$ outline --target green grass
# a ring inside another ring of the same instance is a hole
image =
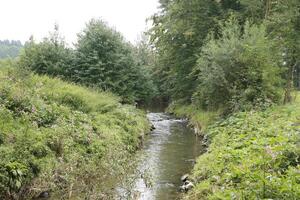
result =
[[[196,128],[203,134],[208,126],[215,122],[218,119],[221,112],[219,111],[204,111],[198,108],[194,105],[187,105],[173,104],[167,108],[168,112],[174,113],[176,116],[181,117],[185,117],[189,119],[192,126]]]
[[[8,63],[4,62],[0,67],[0,193],[0,199],[30,199],[44,191],[49,191],[53,199],[65,198],[76,199],[92,198],[96,196],[104,196],[114,195],[112,189],[129,167],[128,162],[130,155],[140,146],[140,140],[149,129],[149,125],[144,112],[137,110],[132,106],[120,104],[119,98],[112,94],[78,86],[45,76],[33,75],[27,72],[7,67]]]
[[[253,111],[236,113],[224,120],[215,123],[206,129],[206,133],[212,138],[211,143],[206,153],[199,157],[193,171],[193,176],[196,187],[186,195],[186,199],[200,199],[207,200],[236,199],[240,200],[263,199],[293,200],[300,199],[300,101],[297,97],[293,104],[282,106],[275,106],[263,111]]]

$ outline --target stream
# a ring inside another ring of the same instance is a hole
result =
[[[146,136],[143,147],[139,155],[138,170],[142,175],[135,180],[133,191],[133,194],[130,199],[149,200],[159,200],[178,199],[181,194],[179,190],[180,185],[182,185],[181,180],[181,176],[191,172],[196,158],[200,155],[203,150],[201,143],[201,139],[195,136],[195,135],[191,129],[187,127],[187,121],[185,120],[176,119],[164,113],[149,113],[146,115],[155,128],[150,134]]]

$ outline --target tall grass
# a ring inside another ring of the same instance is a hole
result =
[[[39,76],[12,67],[6,62],[0,65],[0,189],[0,199],[31,199],[46,191],[50,193],[53,199],[62,198],[96,199],[100,196],[107,198],[111,198],[114,192],[112,189],[130,167],[130,155],[140,146],[140,140],[149,129],[149,125],[144,112],[140,111],[129,105],[123,105],[119,102],[119,98],[113,94],[79,86],[45,76]]]

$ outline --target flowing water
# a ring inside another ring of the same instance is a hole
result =
[[[191,129],[187,127],[187,121],[175,119],[168,115],[163,113],[149,113],[147,116],[155,128],[145,139],[143,148],[140,153],[138,168],[142,175],[135,181],[134,188],[134,196],[130,197],[133,199],[146,200],[171,200],[178,199],[180,195],[179,188],[182,184],[180,179],[182,175],[189,173],[192,169],[195,159],[199,156],[203,149],[200,138],[197,138]]]

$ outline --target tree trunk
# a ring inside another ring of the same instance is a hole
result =
[[[295,68],[297,64],[296,62],[295,64],[290,67],[289,72],[287,83],[285,91],[284,100],[284,104],[291,103],[293,99],[292,96],[293,87],[294,81],[294,74]]]
[[[265,14],[265,19],[267,19],[269,17],[271,8],[271,0],[265,0],[265,7],[266,5]]]

